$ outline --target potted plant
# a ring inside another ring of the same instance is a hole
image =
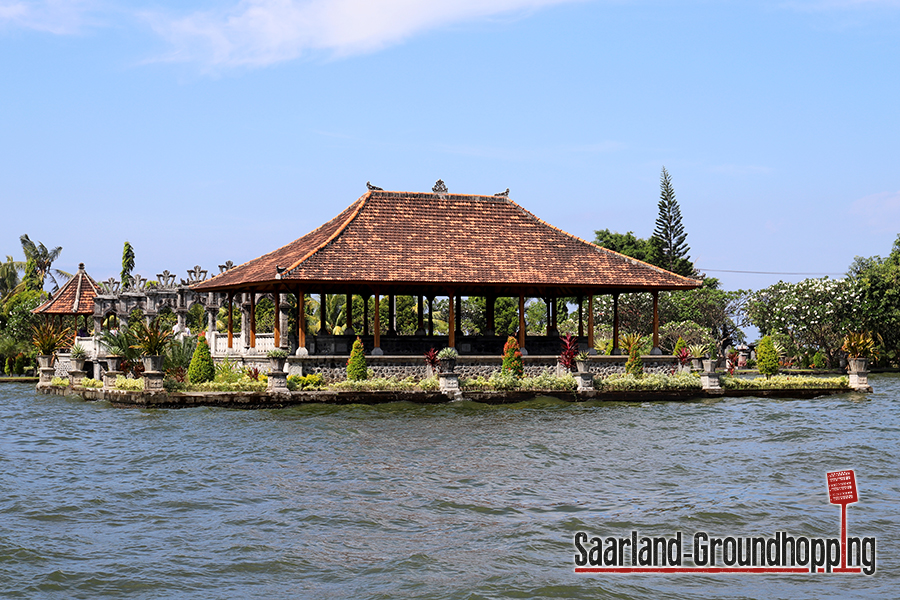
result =
[[[33,327],[33,343],[36,347],[38,351],[37,359],[39,368],[47,368],[51,367],[56,350],[64,345],[65,341],[70,335],[70,330],[57,327],[49,321],[45,321]]]
[[[107,370],[118,372],[122,366],[123,361],[135,360],[137,356],[137,352],[133,346],[136,341],[130,330],[127,327],[117,331],[106,330],[101,333],[101,341],[105,349],[105,357],[107,364]]]
[[[701,362],[706,356],[707,346],[700,344],[693,344],[688,347],[692,363],[693,370],[701,370]]]
[[[849,372],[862,372],[866,371],[868,358],[877,358],[878,354],[876,341],[870,332],[849,332],[845,338],[842,348],[848,354]]]
[[[446,373],[453,373],[455,368],[456,361],[459,353],[452,347],[448,347],[441,350],[437,355],[437,357],[440,363],[441,372]]]
[[[703,360],[703,370],[706,372],[714,372],[717,365],[718,361],[717,351],[715,346],[711,346],[708,360]]]
[[[149,326],[141,320],[139,324],[135,336],[136,342],[131,346],[135,349],[140,351],[145,372],[158,372],[162,370],[163,355],[173,334],[171,330],[162,328],[159,320],[153,320]]]
[[[83,371],[87,353],[84,347],[77,343],[71,348],[70,358],[75,371]]]
[[[675,355],[679,363],[680,371],[684,372],[685,370],[689,371],[691,369],[688,365],[692,359],[690,351],[687,347],[681,347]]]
[[[586,364],[589,359],[590,355],[587,351],[582,351],[575,355],[575,360],[577,372],[582,373],[587,372]]]
[[[267,357],[269,358],[272,371],[277,372],[283,372],[288,353],[285,349],[277,348],[267,352]]]

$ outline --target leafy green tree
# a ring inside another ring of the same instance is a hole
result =
[[[122,260],[122,269],[120,274],[121,288],[130,287],[131,275],[135,265],[135,254],[130,242],[126,240],[124,244]]]
[[[367,368],[363,343],[358,336],[352,346],[351,353],[347,365],[347,374],[348,380],[355,381],[364,380],[368,378]]]
[[[693,267],[688,254],[690,249],[686,242],[687,234],[684,229],[681,212],[672,185],[671,176],[663,166],[660,179],[660,200],[658,204],[659,211],[654,232],[651,238],[651,242],[658,250],[658,258],[655,264],[673,272],[690,277],[693,273]]]
[[[515,334],[518,328],[518,299],[510,297],[500,297],[495,299],[494,314],[495,336],[506,336]],[[470,324],[467,328],[478,334],[485,332],[487,328],[486,299],[482,297],[470,297],[465,300],[463,304],[464,319]]]
[[[215,376],[215,368],[208,343],[204,337],[199,337],[188,370],[188,379],[190,383],[197,384],[212,381]]]
[[[56,277],[66,280],[72,277],[71,273],[52,268],[53,262],[57,260],[62,250],[61,245],[49,250],[42,242],[34,242],[25,234],[19,238],[26,258],[26,279],[30,279],[35,289],[42,289],[45,281],[48,276],[53,284],[52,292],[55,293],[59,287]]]
[[[524,366],[521,352],[516,338],[509,336],[507,341],[504,346],[503,353],[504,351],[501,369],[501,373],[510,373],[517,377],[522,378],[524,375]]]
[[[890,364],[900,364],[900,234],[893,244],[892,253],[886,258],[876,256],[868,259],[856,258],[851,268],[851,274],[859,289],[861,301],[860,312],[861,326],[857,325],[854,329],[870,330],[880,342],[880,358]]]
[[[624,234],[613,232],[608,229],[594,231],[596,236],[594,242],[597,245],[648,263],[655,264],[656,256],[657,252],[650,240],[636,237],[633,232],[628,232]]]
[[[25,263],[20,261],[15,261],[12,256],[7,255],[6,262],[0,264],[0,303],[16,291],[20,284],[19,273],[24,272],[25,267]]]
[[[33,327],[40,322],[41,317],[30,312],[35,308],[41,305],[46,299],[46,293],[35,290],[23,290],[11,296],[3,307],[3,314],[5,322],[5,335],[18,342],[31,341]]]
[[[756,349],[757,359],[757,367],[760,373],[764,375],[768,378],[778,373],[779,370],[778,355],[773,342],[770,336],[764,336],[761,340]]]

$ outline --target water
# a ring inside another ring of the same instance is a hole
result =
[[[29,385],[0,384],[0,593],[5,598],[649,598],[897,598],[897,541],[900,536],[900,376],[871,376],[877,394],[849,394],[812,400],[726,399],[688,403],[572,404],[546,399],[496,408],[467,402],[449,405],[317,406],[261,411],[205,409],[131,411],[62,397],[37,395]],[[877,575],[575,575],[573,533],[619,537],[635,529],[652,536],[708,530],[712,535],[771,536],[779,529],[797,535],[837,537],[840,509],[827,503],[825,472],[844,468],[856,469],[861,501],[848,507],[850,534],[878,536]]]

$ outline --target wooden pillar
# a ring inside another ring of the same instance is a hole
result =
[[[594,296],[590,295],[588,298],[588,342],[589,352],[594,353],[594,313],[593,309],[594,303]]]
[[[423,296],[419,295],[417,299],[417,325],[416,336],[425,335],[424,324],[424,307]]]
[[[233,346],[233,308],[234,292],[230,291],[228,294],[228,319],[227,323],[228,331],[227,346],[230,350]]]
[[[351,293],[346,293],[346,303],[345,307],[346,319],[346,329],[345,334],[353,335],[355,333],[353,327],[353,305],[352,301],[353,297]]]
[[[325,335],[327,332],[326,314],[327,306],[327,295],[324,293],[320,293],[320,326],[318,335]]]
[[[363,335],[368,337],[369,333],[369,302],[370,296],[366,295],[363,298],[363,305],[364,309],[363,320]]]
[[[653,303],[653,347],[651,351],[651,355],[661,355],[662,351],[659,347],[659,318],[658,301],[659,291],[652,291]]]
[[[306,322],[305,299],[305,293],[302,288],[298,288],[297,293],[297,313],[298,335],[298,349],[305,348],[306,344],[305,336],[306,334]]]
[[[256,296],[256,292],[251,292],[250,295],[249,324],[249,346],[254,349],[256,345],[256,323],[255,318]]]
[[[584,300],[583,296],[579,296],[578,313],[578,337],[580,338],[584,336],[583,319],[583,306]]]
[[[546,315],[545,322],[546,320],[545,332],[547,336],[550,336],[551,311],[550,296],[546,296],[545,301]]]
[[[518,341],[520,349],[524,348],[526,327],[525,318],[525,300],[524,295],[520,292],[519,299],[519,326]]]
[[[495,306],[496,298],[493,296],[485,296],[486,308],[486,330],[485,335],[495,335]]]
[[[611,354],[616,355],[620,354],[621,352],[619,348],[619,324],[618,303],[619,293],[617,292],[613,294],[613,308],[614,312],[613,319],[613,349]]]
[[[448,297],[448,335],[449,333],[448,347],[455,348],[455,332],[454,297],[451,291]]]
[[[433,338],[434,334],[433,309],[434,296],[430,296],[428,299],[429,312],[428,321],[428,336]]]
[[[280,311],[280,293],[276,292],[273,294],[274,304],[274,348],[280,348],[281,340]]]
[[[461,325],[462,318],[461,295],[456,296],[456,332],[462,334]]]
[[[374,343],[373,354],[376,348],[380,351],[380,298],[377,292],[374,295],[374,321],[373,325]]]
[[[558,320],[558,314],[557,300],[555,296],[550,296],[550,307],[551,319],[550,323],[552,335],[558,335],[558,328],[557,324]]]
[[[389,321],[387,334],[392,336],[397,334],[396,327],[396,297],[393,293],[389,295],[388,312],[388,317]]]

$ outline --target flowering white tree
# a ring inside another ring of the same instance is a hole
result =
[[[807,279],[797,283],[781,282],[752,294],[748,307],[749,320],[764,334],[782,334],[788,337],[795,348],[816,348],[823,351],[829,367],[838,363],[838,351],[847,332],[854,329],[859,321],[861,292],[857,283],[850,279],[830,279],[826,277],[819,279]]]

